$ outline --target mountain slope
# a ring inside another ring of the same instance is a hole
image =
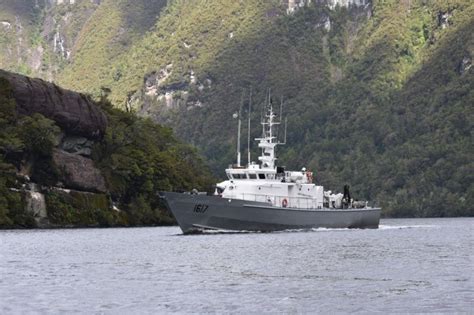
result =
[[[288,118],[288,146],[280,150],[280,163],[290,168],[305,166],[316,172],[316,180],[331,189],[340,189],[344,183],[350,183],[356,195],[375,200],[384,207],[385,214],[395,216],[473,215],[474,188],[472,183],[473,129],[473,71],[471,67],[473,54],[474,4],[467,0],[437,1],[410,0],[396,1],[354,1],[346,8],[347,1],[289,1],[271,0],[262,2],[221,0],[211,1],[140,1],[136,7],[128,0],[102,2],[81,29],[68,59],[54,78],[64,86],[93,94],[97,97],[106,95],[115,105],[173,127],[180,138],[200,147],[214,173],[222,176],[222,171],[235,157],[236,123],[231,117],[239,108],[244,90],[246,109],[249,89],[253,90],[252,137],[259,136],[260,127],[256,126],[269,87],[275,104],[283,97]],[[253,147],[253,157],[259,152]]]
[[[74,44],[80,31],[89,18],[97,8],[100,1],[81,0],[3,0],[0,3],[0,50],[0,68],[14,71],[24,74],[39,76],[52,81],[69,61]]]
[[[120,67],[120,56],[129,50],[154,24],[156,19],[166,2],[165,0],[153,1],[143,0],[137,1],[123,0],[117,1],[107,0],[102,2],[89,20],[85,23],[80,32],[73,48],[71,61],[58,78],[58,82],[66,82],[69,87],[78,90],[87,91],[95,95],[99,95],[101,86],[108,86],[108,80],[115,80],[123,75],[125,70]]]

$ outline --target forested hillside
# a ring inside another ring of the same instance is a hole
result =
[[[289,7],[295,1],[233,1],[229,0],[199,1],[176,0],[172,1],[102,1],[78,0],[61,4],[39,3],[34,19],[20,18],[20,21],[44,21],[51,15],[63,17],[58,31],[69,45],[65,57],[53,52],[58,48],[45,36],[37,36],[41,45],[52,50],[56,59],[43,59],[42,68],[58,70],[38,71],[24,63],[13,65],[6,48],[0,52],[0,66],[51,78],[69,88],[89,93],[98,98],[107,96],[114,105],[171,126],[182,140],[198,146],[216,175],[222,176],[224,167],[235,159],[236,123],[231,116],[239,108],[241,96],[244,91],[246,108],[250,87],[253,92],[252,136],[259,136],[260,109],[270,88],[275,104],[283,98],[288,119],[288,145],[280,149],[280,163],[291,168],[306,167],[316,172],[316,181],[333,190],[339,190],[348,182],[357,196],[374,200],[383,207],[387,216],[440,216],[473,215],[474,191],[473,96],[474,4],[468,0],[432,0],[352,1],[348,7],[346,1],[296,1],[301,7]],[[20,16],[22,1],[2,3],[2,19]],[[30,22],[31,34],[44,34],[44,22]],[[253,157],[258,153],[254,145]]]

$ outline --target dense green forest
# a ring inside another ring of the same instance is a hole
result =
[[[236,124],[231,115],[239,109],[242,92],[246,94],[246,109],[250,87],[253,92],[252,137],[259,136],[260,112],[269,88],[276,104],[283,98],[285,115],[288,119],[288,145],[279,149],[279,163],[290,168],[307,167],[315,172],[317,182],[332,190],[341,190],[344,184],[350,184],[355,195],[382,205],[385,216],[446,216],[473,215],[474,190],[473,97],[474,5],[470,0],[374,0],[363,6],[324,5],[324,1],[313,1],[292,13],[287,12],[289,2],[280,0],[258,1],[188,1],[182,0],[149,2],[115,1],[104,0],[99,5],[86,1],[31,10],[39,18],[23,29],[46,29],[41,16],[69,17],[67,21],[59,23],[57,28],[70,52],[69,58],[59,56],[59,63],[44,59],[43,70],[35,70],[25,61],[21,66],[33,74],[53,79],[66,87],[89,93],[99,100],[106,90],[113,105],[172,127],[181,140],[196,146],[215,175],[222,177],[224,168],[235,159]],[[39,36],[46,52],[55,53],[49,36]],[[26,12],[18,5],[27,0],[20,0],[14,10],[7,0],[5,11]],[[91,17],[85,21],[83,12],[88,12]],[[31,21],[25,13],[20,20]],[[0,66],[9,68],[8,64],[0,60]],[[254,158],[258,153],[254,145],[252,151]]]

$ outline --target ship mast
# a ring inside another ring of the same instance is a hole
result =
[[[243,100],[244,96],[244,92],[242,91],[240,107],[239,108],[239,112],[236,114],[234,114],[234,118],[238,118],[238,128],[237,147],[237,167],[241,167],[241,154],[240,150],[241,146],[240,144],[241,132],[241,126],[242,122],[241,120],[242,112]]]
[[[275,167],[276,156],[275,155],[275,147],[281,143],[277,141],[273,133],[273,125],[279,125],[282,121],[275,121],[276,116],[273,110],[273,105],[270,100],[269,104],[268,111],[265,115],[266,120],[261,122],[263,129],[263,134],[262,138],[256,138],[255,140],[259,141],[258,147],[262,149],[262,155],[258,159],[262,162],[261,169],[274,169]]]
[[[251,131],[251,114],[252,96],[252,86],[250,89],[249,101],[248,116],[248,148],[247,146],[248,154],[248,165],[252,164],[251,163],[251,154],[250,149]]]

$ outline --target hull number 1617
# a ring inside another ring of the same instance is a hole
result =
[[[204,204],[196,204],[194,207],[193,212],[200,213],[205,213],[209,206]]]

